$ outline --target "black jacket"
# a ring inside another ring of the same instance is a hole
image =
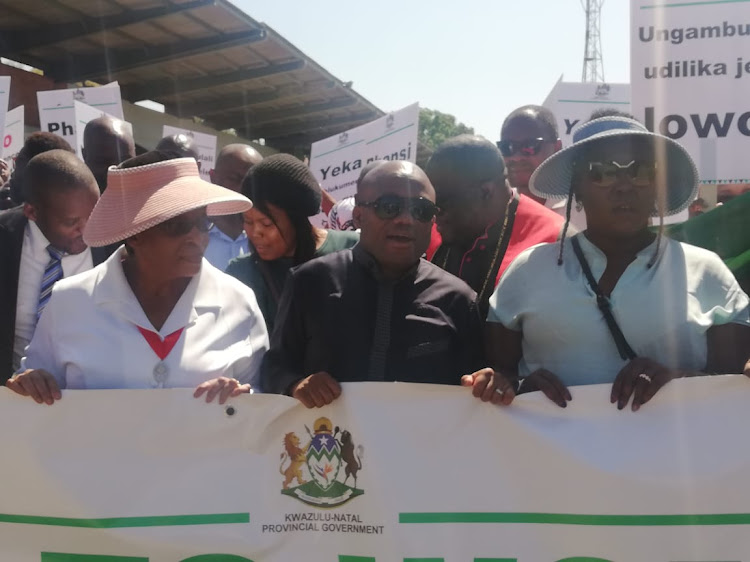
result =
[[[262,367],[262,387],[265,392],[285,394],[294,382],[318,371],[325,371],[341,382],[368,381],[396,381],[459,385],[461,376],[484,366],[482,339],[482,323],[475,301],[476,295],[464,282],[423,259],[408,275],[394,283],[380,281],[377,265],[372,257],[357,245],[353,250],[346,250],[313,260],[292,270],[283,293],[269,351],[265,355]]]

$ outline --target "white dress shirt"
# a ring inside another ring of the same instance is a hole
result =
[[[23,241],[18,283],[13,358],[13,366],[14,370],[18,368],[24,352],[34,333],[37,321],[37,311],[42,280],[44,272],[51,258],[47,250],[49,242],[34,221],[29,220],[25,229]],[[65,254],[61,260],[64,278],[92,269],[93,263],[90,249],[88,247],[84,252],[75,255]]]
[[[269,345],[267,330],[253,291],[239,281],[217,270],[204,259],[200,273],[193,277],[161,329],[156,330],[146,316],[125,277],[122,265],[125,250],[122,246],[105,262],[87,273],[57,283],[24,358],[20,369],[45,369],[56,378],[61,388],[76,389],[130,389],[191,387],[220,376],[235,378],[258,389],[260,362]],[[169,355],[162,362],[140,332],[138,326],[157,333],[161,338],[185,328]]]

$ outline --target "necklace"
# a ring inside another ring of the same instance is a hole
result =
[[[486,276],[477,297],[477,302],[483,302],[484,296],[489,284],[490,279],[500,253],[500,249],[504,246],[505,237],[511,213],[511,204],[517,199],[513,192],[508,200],[505,211],[503,223],[500,231],[492,260]],[[446,252],[445,257],[440,267],[445,270],[451,251],[450,247]]]

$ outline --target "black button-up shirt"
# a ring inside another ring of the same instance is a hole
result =
[[[355,248],[313,260],[291,271],[281,298],[275,329],[262,368],[262,386],[266,392],[287,393],[292,384],[313,373],[325,371],[340,382],[367,381],[397,381],[448,384],[459,384],[461,376],[483,367],[482,324],[475,300],[475,294],[464,282],[423,259],[403,279],[393,282],[383,281],[375,260],[357,245]]]

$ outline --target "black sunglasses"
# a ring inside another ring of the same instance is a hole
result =
[[[208,232],[213,225],[207,216],[203,216],[193,219],[188,218],[184,215],[180,215],[163,222],[158,225],[159,229],[168,236],[173,237],[178,237],[186,235],[196,228],[202,233]]]
[[[545,142],[553,142],[540,137],[526,140],[520,141],[502,140],[495,143],[504,157],[510,157],[518,153],[524,156],[536,156],[541,150]]]
[[[413,198],[406,198],[393,195],[384,195],[373,201],[367,202],[358,201],[356,205],[373,209],[377,217],[383,220],[391,220],[401,215],[407,209],[412,218],[421,222],[428,222],[434,218],[438,212],[438,207],[431,201],[423,197]]]

